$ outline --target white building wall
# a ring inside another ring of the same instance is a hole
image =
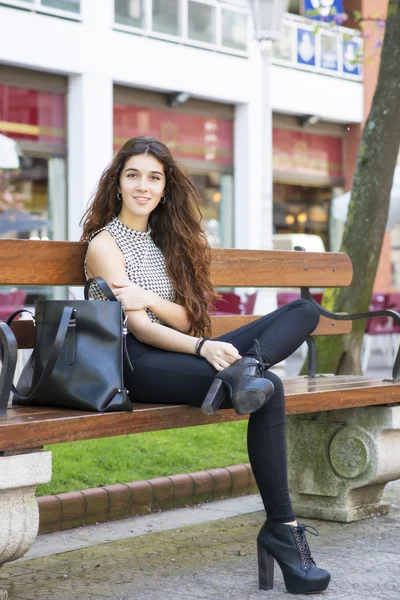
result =
[[[271,74],[271,102],[273,110],[281,113],[303,115],[315,115],[324,120],[339,123],[361,123],[363,119],[363,83],[313,72],[294,69],[276,65],[272,65]]]
[[[164,92],[185,91],[198,98],[236,104],[235,139],[235,246],[240,247],[262,247],[262,240],[269,238],[272,225],[272,213],[267,220],[261,218],[261,182],[263,169],[272,169],[272,164],[262,164],[262,102],[261,97],[262,63],[256,43],[252,45],[248,59],[153,39],[113,30],[113,0],[101,0],[101,11],[97,0],[81,0],[81,21],[72,21],[0,6],[0,63],[68,75],[70,84],[68,99],[68,180],[69,240],[79,239],[79,221],[98,178],[112,156],[112,83]],[[362,122],[362,84],[275,66],[271,70],[271,102],[274,110],[291,114],[313,114],[337,122]]]

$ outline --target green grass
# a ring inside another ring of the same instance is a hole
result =
[[[247,421],[235,422],[186,428],[61,444],[47,447],[53,454],[53,478],[50,483],[39,485],[36,492],[38,496],[132,481],[226,466],[248,462],[246,439]]]

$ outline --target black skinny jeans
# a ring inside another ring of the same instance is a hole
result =
[[[128,338],[128,350],[134,369],[134,373],[128,373],[126,383],[133,401],[148,403],[183,404],[200,407],[217,371],[203,358],[192,355],[162,350],[139,342],[129,333]],[[250,415],[247,438],[249,458],[268,518],[275,521],[287,522],[295,519],[290,499],[287,479],[285,399],[282,381],[276,374],[266,371],[263,376],[272,381],[275,388],[274,394],[262,408]],[[258,339],[263,357],[271,366],[280,362],[293,353],[306,339],[315,328],[319,320],[319,312],[311,302],[301,299],[293,302],[251,323],[234,330],[215,339],[233,344],[242,356],[256,356],[253,340]],[[221,408],[232,408],[231,402],[227,399]]]

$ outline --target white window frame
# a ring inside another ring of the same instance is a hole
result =
[[[41,5],[41,0],[33,0],[32,2],[21,0],[0,0],[0,5],[12,7],[27,10],[25,11],[48,15],[75,21],[82,21],[81,13],[77,13],[53,8]]]
[[[120,24],[115,22],[115,2],[114,5],[114,20],[113,29],[116,30],[152,38],[204,49],[227,54],[248,58],[249,52],[249,48],[242,50],[227,47],[222,45],[222,9],[247,15],[247,38],[248,48],[251,37],[250,20],[250,13],[249,9],[226,2],[221,3],[221,0],[190,0],[198,3],[213,6],[216,10],[216,43],[214,44],[189,39],[188,34],[188,12],[189,0],[180,0],[179,8],[180,10],[180,20],[179,27],[180,35],[165,34],[152,31],[151,27],[152,13],[152,0],[145,0],[145,27],[141,28]]]

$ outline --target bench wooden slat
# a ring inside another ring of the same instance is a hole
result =
[[[83,285],[85,280],[83,267],[84,259],[88,244],[76,242],[60,242],[33,240],[13,240],[1,239],[0,244],[0,255],[2,259],[0,279],[0,285]]]
[[[241,315],[239,316],[220,316],[212,317],[212,321],[213,337],[217,337],[234,329],[256,320],[261,317],[253,315],[245,316]],[[35,329],[32,320],[13,321],[12,328],[17,340],[19,349],[24,349],[33,348],[35,344]],[[334,321],[323,316],[321,316],[318,326],[312,335],[333,335],[350,333],[352,326],[352,321]]]
[[[248,418],[236,414],[233,410],[218,411],[217,415],[209,418],[198,409],[186,406],[136,404],[133,412],[102,414],[54,409],[51,416],[47,409],[39,413],[37,408],[23,407],[10,409],[7,419],[0,420],[0,451],[25,449],[50,444],[174,428],[238,420]],[[398,403],[400,395],[400,382],[393,383],[375,379],[366,381],[359,377],[337,376],[330,389],[323,377],[312,379],[300,378],[286,382],[287,414],[295,414],[381,404]],[[338,386],[339,381],[343,387]]]
[[[349,257],[342,253],[326,253],[223,249],[213,249],[212,278],[215,286],[252,287],[340,287],[349,285],[352,278],[352,266]],[[5,240],[0,240],[0,256],[3,257],[0,279],[0,285],[84,285],[83,265],[87,244],[76,242],[60,242],[32,240]]]
[[[213,336],[217,337],[234,329],[256,320],[260,318],[260,316],[250,315],[241,315],[239,316],[222,316],[212,317],[212,326]],[[352,328],[352,321],[335,321],[324,316],[321,316],[319,324],[312,334],[313,335],[334,335],[350,333]]]
[[[323,253],[264,250],[213,249],[212,274],[213,283],[218,286],[247,287],[343,287],[351,283],[353,273],[351,261],[347,255],[342,253]]]

